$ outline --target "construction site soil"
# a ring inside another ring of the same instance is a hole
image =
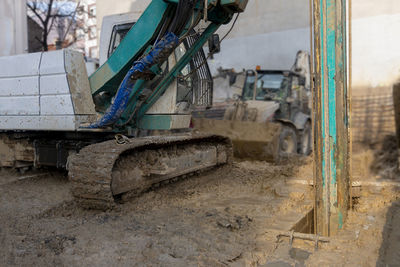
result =
[[[235,161],[230,165],[206,172],[153,190],[105,212],[80,209],[74,202],[70,192],[70,185],[66,173],[53,170],[31,171],[23,174],[5,169],[0,172],[0,266],[221,266],[375,266],[398,265],[400,260],[400,194],[397,185],[396,153],[384,147],[361,147],[353,157],[354,180],[364,182],[354,199],[354,209],[350,211],[346,224],[336,237],[330,238],[328,243],[320,243],[317,251],[314,242],[297,239],[291,245],[287,237],[277,238],[277,234],[290,231],[313,207],[312,182],[312,158],[295,158],[279,165],[258,161]],[[387,145],[394,139],[388,138]]]

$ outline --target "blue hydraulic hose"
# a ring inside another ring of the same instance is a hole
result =
[[[139,61],[135,62],[124,78],[118,90],[113,103],[107,110],[103,117],[88,127],[92,129],[105,127],[116,123],[126,109],[129,99],[131,93],[137,80],[141,78],[141,74],[155,64],[161,63],[166,60],[179,43],[179,39],[173,32],[168,32],[161,40],[157,42],[151,51],[143,58]]]

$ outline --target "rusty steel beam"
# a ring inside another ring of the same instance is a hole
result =
[[[349,206],[349,164],[348,159],[349,151],[348,134],[349,130],[348,111],[347,73],[346,18],[346,0],[313,0],[314,50],[314,75],[315,79],[314,90],[314,145],[315,191],[316,233],[325,236],[333,235],[343,227]]]

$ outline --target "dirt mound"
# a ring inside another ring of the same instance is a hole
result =
[[[277,148],[281,126],[279,123],[259,123],[248,121],[235,121],[225,120],[203,119],[194,119],[193,121],[194,129],[199,132],[209,134],[214,134],[224,136],[230,138],[233,144],[234,152],[235,157],[242,158],[247,158],[259,160],[266,160],[272,162],[277,160]]]

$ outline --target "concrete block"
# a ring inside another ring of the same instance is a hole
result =
[[[68,94],[64,95],[45,95],[40,97],[40,114],[43,115],[74,115],[74,110],[73,108],[71,96]]]
[[[77,116],[69,115],[67,116],[0,116],[0,121],[1,129],[6,130],[30,130],[53,131],[75,131],[79,126],[81,122],[85,122],[88,118],[83,116]]]
[[[39,77],[37,76],[24,76],[26,77],[10,78],[0,78],[0,96],[32,96],[39,95]]]
[[[57,51],[43,52],[40,67],[40,75],[58,74],[65,73],[64,58],[64,50],[55,50]]]
[[[2,96],[0,99],[0,116],[9,115],[39,115],[40,108],[39,107],[39,96],[14,96],[10,97]]]
[[[34,76],[39,74],[39,69],[42,53],[43,52],[38,53],[24,54],[4,57],[0,57],[0,78],[9,77]]]
[[[56,75],[51,75],[41,76],[40,79],[40,94],[43,95],[67,94],[71,94],[69,88],[66,74],[54,74]]]

